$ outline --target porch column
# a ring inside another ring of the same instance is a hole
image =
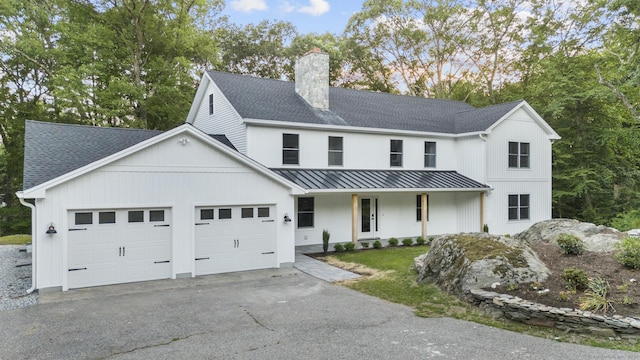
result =
[[[357,243],[358,235],[358,195],[356,194],[352,194],[352,241],[355,245]]]
[[[481,233],[484,229],[484,223],[485,225],[484,218],[484,210],[485,196],[485,192],[481,192],[480,195],[480,231]]]
[[[421,196],[421,231],[423,239],[427,239],[427,216],[428,212],[427,195],[426,193],[422,193]]]

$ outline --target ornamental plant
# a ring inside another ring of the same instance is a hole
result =
[[[334,244],[334,250],[337,252],[343,252],[345,251],[345,247],[341,243],[338,243]]]
[[[402,240],[402,242],[403,246],[407,246],[408,247],[413,245],[413,239],[411,238],[406,238]]]
[[[394,237],[393,237],[388,240],[388,246],[393,247],[397,246],[398,244],[398,239]]]
[[[584,251],[586,247],[584,241],[573,235],[569,234],[560,234],[557,239],[557,242],[560,247],[562,251],[565,255],[581,255]]]
[[[348,242],[344,244],[344,247],[345,251],[349,252],[354,251],[355,247],[355,244],[352,242]]]
[[[328,230],[324,229],[322,233],[323,247],[323,253],[326,254],[328,250],[330,236],[330,232]]]
[[[382,248],[382,243],[378,240],[377,240],[373,242],[373,248],[378,249]]]
[[[615,255],[616,259],[624,266],[634,269],[640,269],[640,238],[636,237],[625,237],[622,241],[614,245],[617,251]]]

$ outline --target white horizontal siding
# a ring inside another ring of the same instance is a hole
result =
[[[287,167],[282,164],[282,133],[299,134],[299,149],[300,164],[296,166],[287,165],[291,167],[312,168],[333,168],[328,165],[328,136],[343,137],[343,169],[399,169],[424,170],[424,141],[434,141],[437,145],[436,165],[438,170],[456,170],[458,158],[455,140],[450,138],[401,136],[382,134],[370,134],[354,132],[299,129],[288,129],[257,126],[248,126],[248,140],[250,144],[247,155],[268,167]],[[403,140],[403,167],[390,167],[390,139]]]
[[[39,251],[37,271],[38,288],[61,286],[63,279],[67,222],[66,215],[68,209],[114,209],[168,207],[172,209],[172,255],[173,277],[177,274],[192,273],[193,259],[193,242],[194,210],[195,206],[273,204],[276,208],[278,239],[278,263],[292,263],[294,259],[293,227],[281,221],[286,213],[293,214],[293,201],[288,189],[278,183],[232,159],[194,138],[186,145],[181,145],[178,139],[185,136],[178,135],[85,175],[48,190],[45,199],[37,202],[38,220],[37,228],[41,230],[38,242]],[[54,223],[59,232],[52,237],[43,233],[50,223]]]

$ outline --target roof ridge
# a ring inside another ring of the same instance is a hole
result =
[[[160,130],[146,129],[121,127],[103,126],[92,125],[82,124],[77,124],[61,123],[44,121],[34,120],[26,120],[26,122],[32,123],[40,125],[53,126],[60,126],[73,127],[88,128],[106,130],[124,130],[135,131],[152,132],[156,132],[161,133],[165,131]]]

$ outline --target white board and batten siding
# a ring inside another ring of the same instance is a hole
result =
[[[206,76],[204,75],[202,87],[203,96],[197,99],[201,103],[193,105],[198,107],[192,124],[197,128],[208,134],[224,134],[239,152],[247,154],[247,142],[246,127],[241,116],[237,112],[217,86]],[[210,114],[209,97],[212,93],[213,97],[213,114]]]
[[[247,155],[268,167],[336,168],[355,169],[376,169],[417,170],[434,169],[424,167],[424,141],[430,141],[436,142],[436,170],[456,170],[458,160],[455,139],[447,137],[413,136],[386,133],[374,134],[336,129],[320,129],[280,128],[251,125],[247,129],[247,138],[250,144]],[[283,133],[299,135],[299,165],[282,165],[282,137]],[[328,136],[343,137],[343,166],[328,166]],[[403,167],[390,167],[390,139],[403,140]]]
[[[487,137],[487,183],[495,189],[487,195],[486,204],[486,222],[489,226],[490,232],[501,234],[513,234],[524,230],[539,221],[551,219],[552,177],[552,142],[549,136],[539,124],[523,109],[519,109],[497,126],[493,130]],[[508,161],[508,142],[525,142],[530,144],[530,168],[509,168]],[[513,195],[530,194],[530,218],[526,220],[508,220],[508,197],[511,193]]]
[[[85,284],[84,280],[69,279],[69,268],[82,267],[81,250],[76,250],[78,236],[86,231],[68,231],[77,225],[72,221],[73,212],[91,212],[97,214],[101,211],[116,211],[118,218],[123,218],[123,226],[98,237],[106,238],[126,236],[134,230],[126,221],[127,211],[134,209],[148,210],[159,209],[165,210],[169,244],[170,263],[163,265],[171,270],[160,277],[172,277],[193,275],[195,270],[195,238],[196,208],[203,206],[250,207],[268,204],[273,222],[269,232],[273,242],[269,251],[274,251],[272,267],[294,262],[294,238],[293,225],[282,222],[285,213],[294,214],[291,189],[195,137],[188,136],[189,142],[184,145],[178,140],[185,135],[178,134],[97,169],[48,189],[45,198],[35,200],[38,211],[38,229],[45,229],[53,222],[59,233],[52,236],[41,232],[38,239],[39,253],[37,260],[38,288],[60,288],[65,290],[78,284]],[[127,246],[126,256],[133,255],[128,245],[118,245],[116,241],[112,246],[117,256],[119,248]],[[123,281],[136,281],[134,276]],[[159,256],[155,261],[164,261]]]

